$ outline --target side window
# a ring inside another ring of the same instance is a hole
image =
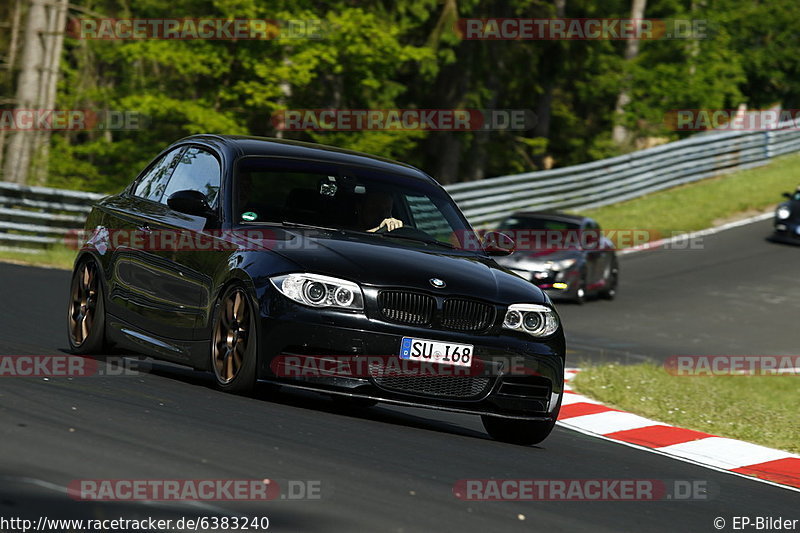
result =
[[[214,155],[198,147],[189,147],[182,155],[161,199],[162,204],[166,202],[170,195],[181,190],[195,190],[201,192],[205,195],[209,205],[214,207],[220,190],[221,171],[220,164]]]
[[[590,220],[585,223],[583,235],[581,240],[585,243],[584,248],[589,250],[596,249],[602,244],[602,234],[598,225],[594,220]]]
[[[178,161],[178,155],[185,149],[182,147],[174,150],[165,155],[138,181],[133,190],[133,195],[158,202],[162,197],[165,189]]]

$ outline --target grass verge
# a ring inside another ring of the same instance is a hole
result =
[[[756,214],[775,206],[783,200],[780,193],[792,191],[800,184],[800,153],[774,159],[768,165],[720,176],[654,193],[643,197],[612,205],[589,210],[584,213],[598,221],[603,229],[642,229],[653,230],[662,237],[669,237],[677,234],[705,229],[748,214]]]
[[[668,374],[663,367],[652,364],[624,365],[610,364],[585,367],[574,379],[573,388],[576,392],[593,398],[607,405],[677,426],[754,443],[800,454],[800,410],[797,403],[798,376],[762,376],[678,377]]]
[[[62,269],[71,270],[73,267],[73,263],[77,254],[77,250],[62,245],[45,248],[39,253],[30,253],[21,251],[7,250],[0,250],[0,262],[4,262],[36,266]]]

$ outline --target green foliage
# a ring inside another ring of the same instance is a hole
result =
[[[794,23],[800,16],[800,4],[793,0],[750,3],[726,0],[687,3],[681,0],[649,0],[647,18],[705,20],[709,32],[704,38],[643,41],[636,59],[624,60],[625,41],[462,41],[455,26],[459,18],[482,17],[556,18],[554,0],[408,0],[404,1],[226,0],[80,0],[79,7],[99,16],[118,18],[221,18],[322,21],[324,30],[319,38],[281,38],[265,40],[66,40],[58,96],[59,108],[133,111],[147,116],[146,126],[138,130],[69,132],[51,136],[50,185],[106,191],[117,190],[171,141],[199,132],[275,136],[272,114],[285,109],[363,109],[422,108],[529,109],[540,118],[523,131],[458,132],[390,131],[338,132],[283,132],[284,137],[320,142],[406,160],[448,182],[540,169],[549,156],[558,167],[616,155],[631,148],[611,141],[612,125],[621,120],[635,139],[680,137],[665,126],[665,113],[673,109],[756,107],[782,103],[789,108],[800,103],[800,45]],[[566,1],[566,17],[630,17],[631,0]],[[632,99],[621,119],[614,111],[618,95],[626,86]],[[0,93],[14,94],[6,74],[0,81]],[[0,52],[9,45],[7,36],[0,36]],[[0,9],[0,16],[9,17],[8,7]]]

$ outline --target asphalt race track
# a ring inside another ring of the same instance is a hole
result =
[[[3,378],[0,389],[0,516],[111,518],[205,516],[224,512],[269,517],[272,531],[645,531],[692,532],[715,531],[714,518],[724,517],[729,532],[732,516],[798,518],[799,493],[557,428],[551,437],[538,447],[518,447],[489,440],[476,417],[380,406],[363,411],[340,408],[321,396],[259,393],[252,397],[238,397],[213,391],[208,376],[157,362],[150,371],[137,376],[45,379]],[[673,354],[793,354],[799,345],[800,288],[796,272],[800,249],[766,242],[769,220],[703,238],[703,250],[642,252],[621,257],[621,287],[617,301],[558,306],[568,331],[571,366],[585,359],[658,360]],[[62,489],[75,479],[153,479],[275,479],[280,485],[292,480],[319,481],[320,499],[260,503],[168,504],[73,502]],[[711,494],[706,501],[609,502],[462,502],[452,494],[455,481],[472,478],[607,479],[697,480],[706,482]],[[69,272],[0,264],[1,325],[0,354],[58,354],[66,347],[65,319]]]
[[[615,302],[594,301],[583,307],[567,304],[557,306],[567,328],[571,351],[567,363],[574,366],[584,359],[608,358],[622,361],[648,359],[659,361],[670,355],[795,355],[800,347],[800,332],[796,317],[800,316],[800,286],[797,282],[796,268],[800,263],[800,246],[776,244],[765,240],[771,233],[771,219],[699,238],[693,243],[701,249],[654,250],[622,256],[620,264],[621,287]]]

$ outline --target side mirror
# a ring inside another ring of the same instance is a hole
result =
[[[788,192],[785,192],[781,195],[784,197],[788,199],[792,199],[793,195],[792,194]]]
[[[516,245],[515,241],[510,237],[502,232],[491,231],[484,234],[482,244],[483,249],[489,256],[507,256],[514,252]]]
[[[208,205],[205,195],[199,191],[193,190],[180,190],[170,195],[167,201],[167,205],[172,209],[178,212],[195,216],[199,216],[207,218],[216,218],[216,214],[212,208]]]

